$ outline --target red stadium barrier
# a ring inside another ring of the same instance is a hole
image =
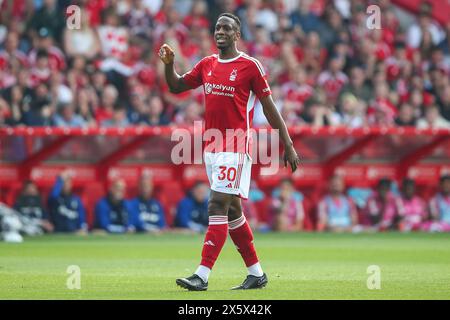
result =
[[[73,184],[88,208],[92,220],[92,208],[112,179],[119,177],[127,181],[130,196],[134,193],[139,175],[144,171],[153,175],[157,193],[165,207],[170,221],[176,204],[183,196],[184,190],[198,180],[208,181],[203,164],[175,165],[170,160],[171,147],[176,143],[170,139],[172,132],[179,127],[142,127],[98,129],[42,128],[21,127],[17,128],[0,128],[0,199],[11,205],[24,180],[32,178],[46,195],[53,184],[57,175],[69,167],[74,173]],[[380,177],[388,177],[398,181],[406,176],[414,178],[425,197],[433,192],[440,174],[450,171],[450,130],[421,130],[413,128],[368,128],[354,129],[335,127],[316,128],[306,127],[289,128],[295,146],[302,159],[302,166],[291,176],[296,185],[307,197],[314,204],[326,186],[327,178],[335,172],[341,173],[349,186],[371,187]],[[265,175],[268,167],[257,164],[253,166],[253,178],[262,190],[269,191],[284,177],[292,174],[285,168],[281,168],[276,175]],[[193,134],[193,128],[186,128]]]

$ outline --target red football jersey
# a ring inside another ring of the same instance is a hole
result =
[[[187,85],[193,88],[203,85],[205,97],[205,132],[207,129],[212,136],[205,135],[205,150],[211,152],[220,152],[224,151],[250,153],[251,147],[251,137],[250,130],[252,126],[254,109],[256,98],[260,99],[271,94],[264,70],[259,61],[241,52],[237,57],[226,60],[220,59],[217,54],[205,57],[195,65],[193,69],[183,75],[184,80]],[[214,129],[219,130],[224,140],[215,139]]]

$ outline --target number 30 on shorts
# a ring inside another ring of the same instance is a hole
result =
[[[226,166],[221,166],[219,167],[220,171],[218,178],[218,180],[224,180],[226,177],[228,181],[234,181],[236,178],[236,172],[237,174],[236,168],[232,167],[227,168]]]

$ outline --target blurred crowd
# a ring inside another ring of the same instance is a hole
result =
[[[308,200],[289,178],[283,179],[278,186],[266,194],[252,182],[249,199],[242,201],[243,211],[253,229],[263,232],[275,231],[290,232],[310,231],[353,232],[403,231],[450,232],[450,175],[444,175],[440,178],[438,192],[426,200],[418,194],[414,180],[407,178],[402,181],[400,187],[387,178],[380,179],[375,189],[347,188],[341,175],[333,175],[329,181],[328,189],[322,196],[309,210],[304,203]],[[167,232],[200,233],[205,232],[208,225],[208,208],[209,186],[203,182],[198,181],[188,191],[185,197],[179,201],[173,214],[165,211],[155,192],[152,177],[144,174],[139,178],[137,194],[130,198],[126,197],[127,184],[121,179],[113,180],[108,191],[95,205],[93,224],[88,226],[87,208],[73,190],[70,171],[64,171],[57,179],[45,202],[35,183],[29,181],[25,183],[12,208],[0,203],[0,228],[6,241],[20,241],[22,235],[37,235],[45,233],[72,233],[85,234],[89,232],[98,233],[154,233]],[[312,226],[306,228],[306,219],[312,220]]]
[[[242,38],[237,48],[259,59],[266,70],[276,104],[288,125],[335,126],[415,126],[421,128],[450,128],[450,22],[440,26],[431,16],[432,5],[424,0],[417,15],[410,15],[387,0],[161,0],[14,0],[3,0],[0,5],[0,126],[123,127],[141,125],[189,124],[203,117],[203,98],[201,89],[179,95],[170,93],[164,81],[163,70],[156,53],[162,43],[169,43],[176,51],[176,69],[182,74],[203,57],[216,52],[212,34],[217,16],[223,12],[233,12],[242,20]],[[368,29],[366,9],[369,3],[378,3],[381,10],[381,29]],[[66,9],[71,3],[81,7],[80,28],[68,28]],[[254,121],[255,125],[267,125],[260,106],[256,105]]]

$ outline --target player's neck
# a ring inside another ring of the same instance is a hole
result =
[[[219,49],[219,58],[223,60],[233,59],[233,58],[237,57],[240,53],[237,49],[236,47],[228,47],[230,48],[223,49]]]

